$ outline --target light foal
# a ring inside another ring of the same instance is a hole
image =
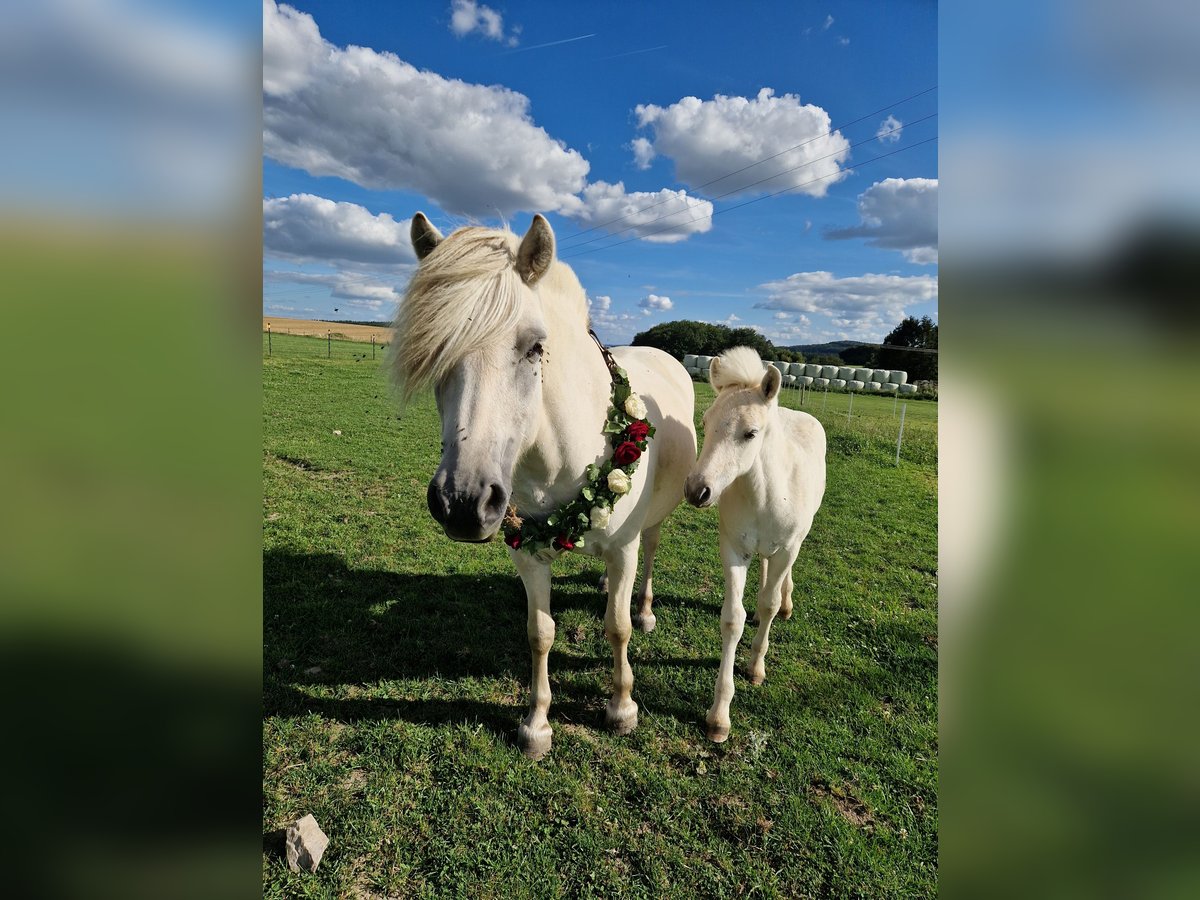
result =
[[[719,504],[720,551],[725,575],[725,595],[721,618],[722,651],[713,704],[706,715],[707,736],[716,743],[727,739],[730,729],[729,709],[734,693],[733,664],[746,619],[743,598],[748,565],[755,554],[762,556],[762,574],[757,603],[757,630],[751,649],[747,675],[754,685],[764,681],[769,631],[777,613],[789,619],[793,608],[791,569],[822,500],[825,488],[826,439],[823,427],[812,415],[778,406],[781,376],[776,366],[765,367],[755,350],[739,346],[712,360],[709,378],[718,395],[704,416],[704,447],[686,483],[686,499],[698,508]]]
[[[497,535],[510,503],[521,516],[543,521],[551,512],[580,495],[588,465],[604,463],[613,452],[603,429],[611,400],[612,377],[599,347],[589,334],[586,296],[571,268],[555,260],[555,239],[547,220],[537,215],[524,239],[507,232],[467,226],[444,238],[422,213],[413,217],[410,235],[420,263],[397,315],[392,367],[406,396],[426,386],[434,389],[442,427],[442,455],[426,494],[430,512],[453,541],[485,542]],[[654,627],[652,573],[661,523],[683,498],[683,484],[696,455],[691,379],[678,361],[653,348],[625,347],[611,351],[647,408],[646,416],[657,429],[606,525],[586,532],[581,552],[604,560],[607,577],[605,633],[613,651],[613,694],[606,711],[606,724],[619,734],[631,731],[639,721],[627,648],[634,622],[647,631]],[[556,631],[551,612],[551,563],[560,553],[541,549],[537,554],[508,548],[527,593],[527,631],[533,660],[529,712],[518,729],[518,743],[527,756],[539,758],[551,749],[549,655]],[[645,551],[638,615],[631,618],[630,601],[636,578],[639,538]]]

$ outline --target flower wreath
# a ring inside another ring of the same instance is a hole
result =
[[[548,547],[562,551],[584,547],[583,532],[606,527],[610,519],[613,505],[631,489],[632,477],[655,429],[646,419],[647,411],[644,401],[632,391],[626,371],[618,366],[605,348],[601,345],[612,376],[612,400],[602,432],[611,436],[612,457],[599,465],[590,463],[585,472],[586,481],[577,497],[559,507],[542,521],[519,517],[515,506],[509,505],[503,524],[504,541],[512,550],[522,549],[532,554]]]

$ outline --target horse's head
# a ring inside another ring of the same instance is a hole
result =
[[[777,367],[767,365],[765,372],[759,355],[749,347],[737,347],[710,362],[710,381],[717,392],[715,400],[703,416],[704,434],[703,449],[684,486],[687,501],[700,508],[714,505],[729,485],[753,466],[761,451],[765,434],[774,423],[782,377]]]
[[[420,265],[411,282],[397,318],[396,370],[407,394],[428,383],[434,389],[442,427],[442,456],[427,492],[428,509],[450,538],[460,541],[487,541],[497,533],[509,502],[515,463],[534,440],[542,404],[541,367],[547,327],[539,294],[533,289],[554,260],[554,235],[547,221],[539,214],[520,243],[511,233],[473,227],[460,229],[445,239],[422,213],[412,219],[411,237]]]

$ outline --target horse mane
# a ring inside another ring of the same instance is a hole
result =
[[[727,388],[756,388],[762,384],[765,368],[762,360],[754,349],[744,346],[739,346],[726,351],[719,356],[720,363],[718,370],[711,378],[712,383],[718,392]]]
[[[395,322],[393,375],[406,401],[416,392],[442,380],[463,357],[482,348],[498,333],[513,327],[520,314],[520,279],[514,267],[520,240],[510,231],[501,231],[475,226],[457,229],[423,260],[408,285]]]

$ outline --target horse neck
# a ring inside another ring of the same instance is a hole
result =
[[[589,334],[587,324],[570,305],[564,298],[546,297],[544,301],[548,330],[547,355],[542,364],[543,379],[541,416],[534,444],[519,464],[528,473],[550,484],[581,479],[586,466],[594,462],[607,446],[602,430],[611,398],[611,377],[600,351]]]

